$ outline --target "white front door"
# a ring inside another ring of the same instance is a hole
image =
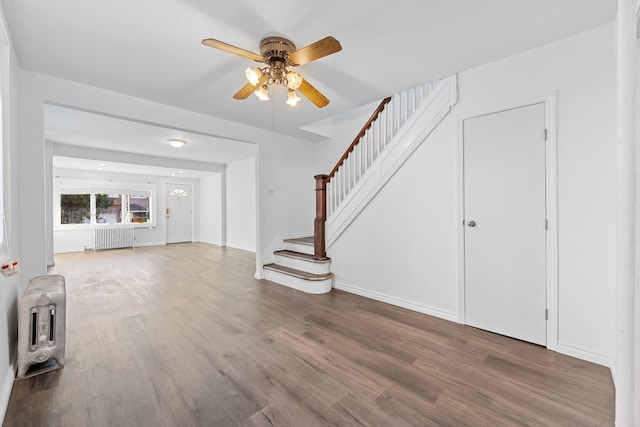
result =
[[[545,144],[545,103],[537,104],[464,120],[464,216],[465,322],[472,326],[546,346],[546,223]]]
[[[166,211],[167,225],[167,243],[188,242],[192,242],[192,207],[193,193],[192,186],[187,184],[172,184],[168,183],[166,187],[167,207]]]

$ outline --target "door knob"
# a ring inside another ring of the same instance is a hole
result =
[[[476,222],[473,220],[471,220],[467,222],[467,224],[468,226],[473,228],[474,227],[476,226]]]

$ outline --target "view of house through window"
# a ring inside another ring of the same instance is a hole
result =
[[[95,196],[96,202],[96,223],[104,223],[111,224],[122,223],[122,213],[123,207],[121,194],[98,194]]]
[[[127,203],[129,215],[129,222],[140,223],[150,222],[150,200],[149,196],[127,195]]]
[[[104,192],[94,188],[86,190],[79,188],[70,188],[60,187],[60,224],[117,224],[148,223],[152,222],[151,211],[151,191],[145,190],[131,190],[121,189],[116,192]]]
[[[62,194],[60,203],[61,207],[61,224],[86,224],[90,223],[91,217],[90,194]]]

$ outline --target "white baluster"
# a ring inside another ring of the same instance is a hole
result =
[[[416,108],[420,106],[424,98],[424,85],[423,85],[416,87]]]
[[[400,93],[401,101],[401,112],[399,128],[405,124],[408,114],[408,98],[406,90],[405,92]]]
[[[344,163],[345,171],[345,199],[349,193],[350,189],[351,182],[350,181],[350,168],[348,156]]]
[[[369,148],[369,163],[367,166],[367,170],[370,168],[373,163],[375,159],[375,154],[374,149],[373,142],[371,139],[371,133],[369,130],[367,133],[367,145]],[[368,129],[371,130],[371,128]]]
[[[385,131],[386,131],[386,138],[387,143],[391,140],[393,133],[393,103],[391,100],[387,105],[388,107],[385,118],[386,127]]]
[[[416,93],[415,89],[410,89],[408,92],[408,110],[407,112],[408,116],[406,117],[410,117],[412,115],[416,108]]]
[[[365,147],[363,144],[362,139],[359,145],[360,149],[360,166],[361,174],[365,174],[364,173],[366,169],[365,162],[366,164],[366,154]]]
[[[400,96],[401,95],[397,94],[393,96],[394,105],[393,126],[393,135],[395,135],[398,131],[400,123]]]
[[[349,162],[349,191],[350,193],[353,188],[353,186],[355,182],[353,174],[353,168],[354,170],[353,163],[353,155],[352,157],[353,152],[346,158]]]
[[[341,200],[341,184],[340,171],[339,168],[334,177],[336,181],[335,185],[336,197],[336,207],[340,206]]]

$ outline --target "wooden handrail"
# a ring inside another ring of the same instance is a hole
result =
[[[350,145],[332,170],[328,175],[327,183],[329,182],[344,162],[359,143],[361,139],[365,134],[367,130],[371,127],[374,121],[378,118],[379,114],[383,111],[385,107],[390,101],[392,97],[388,97],[383,100],[374,112]]]
[[[327,205],[327,193],[326,189],[328,183],[351,153],[359,143],[361,139],[390,101],[391,97],[384,99],[373,113],[362,129],[340,159],[329,175],[317,175],[314,177],[316,181],[316,216],[314,220],[314,253],[313,258],[316,260],[323,260],[327,259],[326,254],[325,229]]]

